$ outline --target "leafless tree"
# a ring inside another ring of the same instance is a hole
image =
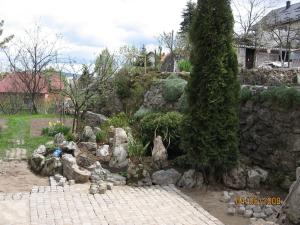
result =
[[[33,30],[29,30],[25,31],[25,36],[21,39],[16,41],[9,46],[3,47],[2,49],[6,56],[11,67],[11,71],[18,75],[18,79],[15,80],[19,82],[17,85],[25,90],[23,91],[27,94],[31,101],[31,109],[34,113],[38,113],[37,104],[37,98],[39,94],[49,83],[48,77],[42,73],[49,66],[56,62],[58,57],[58,42],[59,38],[58,36],[53,40],[49,40],[48,36],[44,34],[39,26],[36,26]]]
[[[7,37],[6,37],[2,40],[0,40],[0,49],[2,46],[3,48],[5,44],[9,42],[9,41],[13,39],[13,37],[15,36],[11,35]],[[3,28],[2,28],[4,24],[4,22],[2,19],[0,22],[0,37],[3,33]]]
[[[72,77],[69,81],[65,80],[64,88],[60,91],[63,96],[70,99],[72,103],[74,109],[74,113],[72,131],[73,132],[77,130],[81,116],[86,112],[88,106],[91,102],[94,97],[102,94],[105,90],[108,84],[108,81],[113,77],[117,70],[117,63],[114,55],[110,53],[106,48],[97,58],[93,69],[93,65],[83,65],[83,67],[77,70],[75,61],[69,60],[67,72],[72,73]]]
[[[279,56],[282,66],[283,67],[288,58],[288,53],[292,50],[290,49],[299,47],[300,41],[300,29],[298,25],[294,25],[290,18],[289,18],[283,22],[279,19],[277,14],[276,15],[276,12],[270,14],[270,17],[265,20],[263,26],[263,31],[266,32],[266,38],[269,42],[273,42],[274,47],[280,48],[279,49]],[[289,59],[288,61],[288,67],[289,65]]]
[[[233,9],[235,16],[235,24],[236,22],[238,29],[237,27],[236,35],[241,42],[251,42],[255,42],[254,38],[253,27],[255,25],[261,20],[272,7],[276,6],[279,1],[280,0],[233,0],[232,3]]]

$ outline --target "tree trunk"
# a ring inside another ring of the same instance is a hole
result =
[[[32,94],[31,96],[32,108],[32,112],[36,114],[38,113],[38,110],[36,104],[35,98],[36,98],[35,94]]]

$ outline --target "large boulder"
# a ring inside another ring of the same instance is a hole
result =
[[[185,172],[184,173],[180,179],[177,184],[179,187],[190,188],[198,187],[202,187],[204,181],[202,173],[197,172],[193,169],[191,169]]]
[[[286,200],[286,204],[283,209],[284,213],[286,213],[288,219],[294,224],[300,224],[300,177],[298,177],[299,170],[299,166],[296,171],[296,182],[294,182],[290,188],[289,195],[288,199]]]
[[[162,141],[162,140],[161,136],[156,136],[154,140],[154,146],[152,152],[152,165],[154,169],[160,169],[165,168],[168,164],[167,160],[168,158],[167,150],[166,149]]]
[[[129,161],[129,162],[127,170],[127,175],[128,183],[131,184],[139,186],[148,186],[152,185],[152,182],[150,174],[143,164],[139,163],[135,163],[130,160]]]
[[[95,168],[92,170],[91,175],[91,182],[93,183],[97,183],[101,181],[106,181],[107,179],[107,174],[110,172],[103,168],[102,168],[101,164],[98,162],[95,163]]]
[[[77,165],[76,160],[72,155],[68,154],[64,154],[62,158],[63,164],[63,176],[70,180],[75,180],[76,183],[83,183],[88,182],[91,175],[91,172],[83,168],[81,168]]]
[[[70,154],[75,155],[78,150],[78,147],[76,143],[72,141],[68,142],[69,141],[64,141],[60,146],[60,147],[64,153],[66,153]]]
[[[59,145],[63,143],[65,140],[66,142],[64,135],[61,133],[59,133],[55,135],[54,138],[54,144]]]
[[[45,145],[40,145],[35,151],[34,149],[33,155],[39,154],[45,156],[47,152],[46,147]]]
[[[172,169],[165,170],[161,170],[157,171],[152,174],[152,181],[154,184],[163,185],[176,184],[180,178],[181,174],[179,172],[172,168]]]
[[[244,189],[246,186],[246,174],[245,170],[241,167],[237,167],[230,170],[230,171],[223,174],[223,181],[225,186],[230,188],[239,189]]]
[[[85,122],[91,126],[95,126],[95,125],[97,126],[102,124],[108,120],[107,117],[101,114],[99,114],[89,111],[87,111],[84,116],[85,118]]]
[[[96,142],[96,137],[94,133],[92,128],[89,126],[85,126],[83,131],[81,135],[81,140],[85,142]]]
[[[119,186],[126,185],[126,179],[125,177],[120,175],[121,174],[113,173],[108,173],[107,176],[107,181],[113,183],[114,186]]]
[[[39,154],[33,154],[29,162],[30,166],[30,167],[34,172],[39,173],[42,169],[44,167],[45,161],[45,157],[43,155]]]
[[[78,148],[81,150],[92,152],[95,152],[97,149],[97,144],[94,142],[81,142],[79,143],[78,144]]]
[[[258,167],[248,170],[247,177],[247,186],[250,188],[259,188],[261,183],[262,183],[266,181],[268,176],[268,172]]]
[[[112,152],[112,156],[109,163],[109,166],[113,168],[122,168],[127,167],[128,163],[128,138],[125,130],[121,128],[115,128],[114,131],[113,148]]]
[[[112,154],[110,150],[111,149],[109,145],[103,145],[99,147],[96,151],[96,155],[99,159],[100,162],[109,162],[111,158],[111,154]]]
[[[48,176],[52,176],[56,174],[61,174],[62,172],[62,163],[60,159],[60,158],[52,156],[50,157],[45,159],[45,162],[42,170],[41,171],[41,175]]]

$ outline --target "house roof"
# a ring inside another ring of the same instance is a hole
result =
[[[300,3],[294,3],[296,4],[291,4],[287,9],[286,5],[283,7],[276,9],[273,10],[266,15],[263,19],[267,24],[271,25],[275,25],[286,24],[284,23],[299,21],[300,19]]]
[[[0,81],[0,93],[28,93],[29,91],[28,92],[29,87],[33,89],[34,82],[29,83],[27,84],[31,86],[26,86],[26,83],[21,81],[26,77],[27,75],[29,80],[31,76],[30,74],[22,73],[10,73],[12,74],[8,74],[1,80]],[[32,82],[35,78],[38,82],[38,87],[34,89],[40,94],[45,94],[49,93],[51,89],[57,89],[64,88],[64,85],[62,81],[61,83],[60,77],[58,74],[54,74],[49,76],[49,80],[48,80],[43,76],[37,76],[33,77]]]

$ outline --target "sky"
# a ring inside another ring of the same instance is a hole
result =
[[[40,25],[44,31],[50,34],[59,34],[63,37],[61,41],[64,47],[63,53],[82,61],[89,60],[93,60],[100,51],[106,47],[113,50],[117,50],[121,45],[130,44],[140,47],[144,44],[150,48],[157,44],[157,36],[164,31],[178,30],[181,19],[181,13],[186,4],[186,0],[106,0],[12,0],[2,0],[0,8],[0,19],[5,20],[3,37],[13,33],[16,38],[21,37],[25,29],[30,29],[36,24]]]
[[[22,38],[24,31],[30,29],[37,23],[50,36],[57,34],[63,36],[60,42],[63,47],[61,54],[67,55],[81,63],[87,63],[94,60],[103,48],[107,47],[114,51],[127,44],[139,47],[145,44],[148,49],[153,49],[157,44],[157,37],[164,31],[178,30],[182,17],[181,18],[182,11],[185,7],[187,0],[2,0],[0,7],[0,19],[5,20],[3,37],[14,33],[16,39]],[[285,4],[285,0],[278,0],[282,2],[281,6]],[[291,3],[299,2],[300,0],[295,0]],[[0,71],[1,69],[1,55],[0,57]]]

